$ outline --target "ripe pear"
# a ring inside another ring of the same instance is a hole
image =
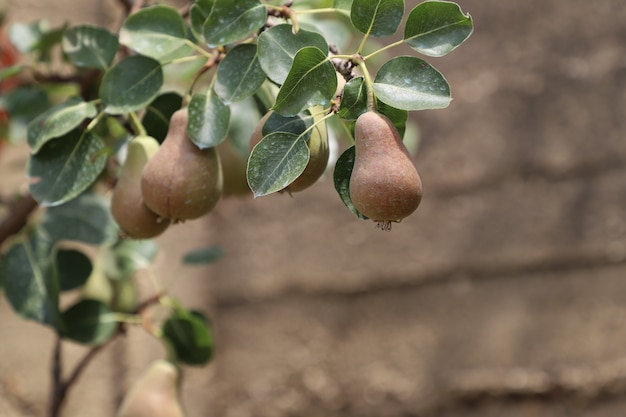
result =
[[[171,219],[175,222],[198,218],[208,213],[215,207],[221,196],[223,187],[223,176],[219,156],[215,147],[201,150],[192,142],[187,133],[188,109],[184,108],[175,112],[171,117],[168,132],[159,150],[146,166],[143,172],[141,180],[141,190],[147,207],[163,218]]]
[[[128,237],[135,239],[146,239],[156,237],[166,230],[170,222],[161,218],[146,207],[141,191],[141,178],[142,172],[147,163],[159,151],[159,144],[156,139],[148,136],[140,136],[133,139],[128,146],[127,157],[122,167],[119,179],[113,190],[111,204],[111,211],[123,234]]]
[[[390,230],[392,222],[399,222],[417,209],[422,197],[422,183],[413,160],[403,143],[399,133],[391,121],[385,116],[374,111],[368,111],[359,116],[356,122],[355,131],[355,160],[349,186],[351,199],[355,207],[359,212],[378,223],[378,226],[384,230]]]
[[[306,189],[315,183],[323,174],[327,167],[330,153],[326,123],[325,121],[318,122],[322,116],[323,107],[317,106],[309,109],[310,113],[314,115],[314,121],[315,127],[311,130],[311,134],[307,142],[310,153],[309,161],[303,172],[290,184],[281,191],[294,192],[298,192]],[[250,143],[250,149],[260,142],[263,137],[262,129],[272,113],[271,109],[259,122],[252,133]]]
[[[147,370],[135,383],[126,395],[117,412],[116,417],[184,417],[185,414],[181,403],[180,394],[181,374],[179,368],[171,362],[164,360],[157,360],[151,364]]]

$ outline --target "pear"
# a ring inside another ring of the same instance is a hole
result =
[[[126,395],[117,412],[116,417],[184,417],[185,414],[181,403],[180,394],[181,374],[179,368],[171,362],[164,360],[157,360],[151,364],[147,370],[134,384]]]
[[[223,176],[219,156],[215,147],[201,150],[192,142],[187,133],[188,109],[184,108],[175,112],[171,117],[168,132],[159,150],[146,166],[143,172],[141,180],[141,190],[147,207],[163,218],[171,219],[175,222],[198,218],[208,213],[215,207],[221,196],[223,187]]]
[[[247,158],[238,151],[229,139],[221,143],[216,147],[222,164],[223,174],[223,195],[226,197],[230,196],[239,197],[251,197],[253,194],[248,184],[246,175],[247,167]]]
[[[355,207],[360,213],[377,222],[379,227],[385,230],[391,230],[391,222],[399,222],[417,209],[422,197],[422,183],[416,167],[397,130],[391,121],[385,116],[374,111],[368,111],[359,116],[356,122],[355,131],[355,160],[349,186],[351,200]]]
[[[168,220],[161,219],[158,215],[148,209],[145,205],[141,190],[141,178],[142,172],[147,163],[159,151],[159,144],[156,139],[148,136],[140,136],[133,139],[128,146],[127,157],[122,167],[119,179],[113,190],[111,204],[111,211],[123,234],[128,237],[135,239],[146,239],[156,237],[166,230],[169,224]]]

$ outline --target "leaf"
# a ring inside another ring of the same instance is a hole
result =
[[[336,162],[333,176],[335,188],[341,199],[348,209],[361,219],[368,219],[360,213],[359,213],[352,202],[349,191],[349,185],[355,157],[355,149],[353,145],[350,148],[346,149]]]
[[[447,108],[451,100],[449,85],[443,76],[437,70],[421,59],[408,56],[401,56],[392,59],[383,65],[379,70],[374,81],[373,88],[376,96],[383,102],[399,109],[410,111],[416,110]]]
[[[355,120],[363,113],[367,110],[367,94],[364,82],[362,77],[358,77],[352,79],[345,84],[342,95],[340,107],[337,114],[342,118],[346,120]]]
[[[33,154],[38,153],[42,146],[52,139],[63,136],[79,126],[82,121],[87,118],[92,118],[96,116],[97,112],[96,106],[92,103],[85,102],[79,97],[70,97],[68,100],[53,107],[37,117],[29,124],[28,131],[28,142]]]
[[[189,265],[202,265],[211,264],[216,262],[223,257],[223,250],[218,245],[209,247],[197,249],[187,253],[183,258],[183,263]]]
[[[211,12],[204,23],[203,32],[205,41],[211,48],[235,42],[244,39],[252,32],[257,30],[264,26],[267,18],[267,12],[265,6],[258,0],[215,0]]]
[[[114,241],[117,237],[117,229],[109,208],[109,200],[98,194],[87,192],[62,205],[48,208],[41,219],[41,227],[53,243],[64,240],[82,242],[88,244],[99,245]]]
[[[215,89],[216,94],[227,104],[245,99],[252,96],[261,86],[264,82],[266,77],[259,63],[256,45],[250,44],[240,44],[231,49],[226,56],[221,62],[218,68]]]
[[[301,49],[308,46],[315,46],[328,55],[328,45],[323,36],[318,33],[307,31],[302,29],[296,34],[293,33],[293,26],[289,24],[280,24],[262,32],[258,39],[258,52],[260,65],[265,73],[271,80],[280,85],[284,83],[288,75],[296,53]]]
[[[104,145],[100,139],[91,133],[74,130],[63,137],[47,144],[35,155],[31,155],[27,165],[28,177],[37,181],[30,184],[30,191],[34,199],[43,207],[57,206],[76,197],[94,183],[106,164],[107,156],[103,151]]]
[[[140,10],[130,15],[124,23],[120,31],[120,42],[137,52],[141,54],[155,59],[162,63],[166,63],[176,59],[188,56],[192,53],[193,49],[188,40],[185,24],[183,18],[175,8],[164,5],[154,5]]]
[[[106,254],[106,271],[109,278],[117,280],[122,280],[130,278],[137,270],[148,268],[155,258],[158,250],[156,243],[152,240],[121,240],[108,250]]]
[[[62,41],[62,47],[64,52],[73,64],[79,67],[96,68],[104,70],[110,66],[119,48],[119,43],[117,37],[107,30],[103,28],[89,25],[80,25],[67,30],[64,34]]]
[[[34,320],[40,323],[54,327],[60,326],[58,305],[59,287],[55,275],[52,271],[48,257],[50,250],[50,244],[42,233],[35,228],[27,236],[23,237],[10,246],[2,258],[0,264],[0,274],[3,278],[4,293],[17,314],[27,319]]]
[[[396,31],[402,20],[404,13],[404,0],[354,0],[351,7],[351,21],[356,28],[363,33],[376,37],[381,37],[393,35]]]
[[[175,355],[177,360],[189,365],[203,365],[207,363],[213,355],[213,339],[211,329],[208,321],[204,315],[198,311],[188,311],[181,308],[176,308],[172,315],[166,320],[162,328],[162,337],[172,349]]]
[[[163,72],[159,62],[151,58],[139,55],[135,55],[126,58],[107,70],[102,80],[99,93],[107,113],[114,115],[140,110],[149,104],[158,94],[163,84]]]
[[[55,260],[56,273],[58,278],[61,291],[67,291],[81,287],[86,283],[93,270],[91,260],[83,253],[74,249],[56,249]]]
[[[227,106],[214,94],[196,94],[192,96],[188,110],[188,121],[187,134],[192,141],[198,148],[203,149],[215,146],[224,141],[227,135],[230,117],[230,108]]]
[[[464,15],[457,3],[440,1],[425,1],[414,8],[409,14],[405,28],[404,35],[405,43],[418,52],[428,56],[438,57],[446,55],[465,41],[471,34],[473,30],[473,23],[470,15]]]
[[[181,108],[182,104],[182,98],[179,94],[172,92],[168,92],[157,97],[147,108],[142,120],[142,124],[146,130],[147,134],[155,138],[160,142],[162,142],[166,136],[169,128],[170,119],[173,113]]]
[[[9,36],[11,43],[15,45],[18,50],[23,53],[30,52],[34,49],[40,40],[44,33],[48,32],[48,24],[44,21],[40,20],[30,23],[22,23],[18,22],[11,25],[9,29]]]
[[[297,52],[290,72],[278,93],[273,109],[279,113],[286,116],[297,114],[307,108],[317,105],[327,105],[335,93],[337,86],[337,79],[334,66],[323,51],[316,47],[305,47]]]
[[[93,345],[102,345],[112,337],[116,331],[118,326],[115,313],[111,311],[107,305],[97,300],[85,299],[76,303],[62,313],[62,317],[66,327],[60,336],[77,342],[82,344]]]
[[[248,183],[256,198],[282,190],[300,176],[306,167],[310,156],[310,151],[303,136],[284,132],[275,132],[266,136],[255,146],[250,154],[247,171]]]
[[[352,7],[353,1],[354,0],[334,0],[333,3],[333,8],[350,11]]]
[[[214,0],[196,0],[190,8],[189,16],[190,22],[190,27],[192,32],[197,39],[204,41],[204,24],[206,20],[210,14],[214,4]]]
[[[300,135],[304,133],[303,138],[307,141],[311,135],[310,131],[305,133],[306,129],[311,126],[313,122],[313,119],[308,111],[308,110],[300,114],[293,116],[283,116],[275,112],[273,112],[266,121],[262,128],[263,137],[275,132],[282,132],[291,133],[296,135]]]

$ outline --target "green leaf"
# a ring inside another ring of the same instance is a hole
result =
[[[91,261],[83,252],[73,249],[56,249],[55,262],[56,271],[60,286],[60,291],[67,291],[81,287],[86,283],[93,269]]]
[[[273,109],[279,113],[286,116],[297,114],[307,108],[317,105],[327,105],[335,93],[337,86],[337,79],[334,66],[323,51],[316,47],[305,47],[297,52],[291,69],[277,96]]]
[[[449,85],[441,73],[424,61],[418,58],[407,56],[401,56],[392,59],[384,64],[379,70],[374,81],[373,87],[375,95],[383,102],[399,109],[410,111],[416,110],[447,108],[451,100]]]
[[[0,274],[3,278],[4,293],[17,314],[27,319],[34,320],[40,323],[54,327],[60,326],[58,300],[59,302],[59,286],[55,275],[52,270],[49,259],[50,242],[35,228],[28,235],[21,238],[8,248],[0,263]]]
[[[93,345],[101,345],[110,339],[114,334],[118,326],[115,313],[113,313],[107,305],[97,300],[85,299],[76,303],[62,313],[62,317],[65,324],[65,329],[61,333],[62,337],[75,341],[82,344]]]
[[[406,124],[408,119],[408,113],[406,110],[398,109],[378,100],[377,101],[377,110],[382,114],[388,117],[392,122],[403,139],[406,128]]]
[[[166,63],[176,59],[188,56],[192,53],[193,49],[188,40],[184,20],[177,10],[172,7],[164,5],[155,5],[140,10],[130,15],[126,20],[120,31],[120,42],[137,52],[143,55],[156,59],[162,63]]]
[[[308,111],[308,110],[300,114],[293,116],[283,116],[275,112],[273,112],[266,121],[262,128],[262,133],[264,137],[272,133],[281,132],[291,133],[297,135],[303,134],[307,128],[311,126],[313,122],[313,118]],[[303,137],[306,141],[309,139],[311,133],[309,132],[304,133]]]
[[[45,211],[41,220],[41,227],[53,243],[65,240],[82,242],[88,244],[98,245],[114,241],[117,237],[117,229],[110,212],[108,199],[98,194],[87,192],[62,205],[51,207]]]
[[[215,94],[197,94],[193,95],[188,108],[188,121],[187,134],[192,141],[198,148],[203,149],[215,146],[224,141],[227,135],[230,117],[230,108],[223,103]]]
[[[213,354],[213,338],[209,322],[201,312],[197,311],[187,311],[181,308],[176,308],[172,315],[167,319],[162,328],[162,337],[172,349],[175,355],[177,360],[189,365],[204,365],[210,360]]]
[[[48,22],[40,20],[30,23],[22,23],[18,22],[11,25],[9,29],[9,38],[19,51],[23,53],[30,52],[34,49],[39,42],[41,38],[48,30]]]
[[[28,126],[33,119],[50,107],[48,95],[41,86],[30,86],[26,87],[19,87],[4,95],[0,101],[0,106],[11,115],[11,122],[8,127],[8,131],[5,138],[14,143],[22,142],[27,136],[27,132]]]
[[[163,71],[159,62],[151,58],[139,55],[128,57],[111,67],[104,75],[100,88],[99,94],[105,106],[105,112],[115,115],[139,110],[145,107],[156,98],[163,84]]]
[[[342,95],[340,107],[337,114],[342,118],[346,120],[355,120],[363,113],[367,110],[367,94],[365,84],[362,77],[358,77],[352,79],[345,84]]]
[[[147,268],[155,258],[158,250],[157,244],[152,240],[121,240],[108,250],[106,254],[106,266],[107,276],[112,279],[121,280],[131,278],[136,271]]]
[[[203,31],[205,40],[209,47],[215,47],[235,42],[244,39],[252,32],[257,30],[264,26],[267,18],[267,12],[265,6],[258,0],[214,0],[214,4],[212,8],[211,12],[204,23]]]
[[[367,217],[363,216],[354,206],[351,199],[349,191],[349,187],[351,175],[354,164],[355,154],[355,149],[353,145],[350,148],[346,149],[336,162],[333,176],[335,188],[341,199],[348,209],[361,219],[367,219]]]
[[[211,264],[216,262],[223,257],[223,250],[218,245],[209,247],[197,249],[187,253],[183,258],[183,263],[189,265],[202,265]]]
[[[62,41],[63,50],[73,64],[79,67],[96,68],[104,70],[110,66],[119,48],[119,43],[116,36],[104,28],[87,25],[81,25],[67,30],[64,34]]]
[[[266,136],[255,146],[250,154],[247,171],[248,183],[256,198],[282,190],[300,176],[308,163],[310,155],[309,149],[303,136],[284,132],[275,132]]]
[[[308,46],[315,46],[328,55],[328,45],[323,36],[318,33],[307,31],[302,29],[296,34],[293,33],[293,26],[289,24],[282,24],[273,27],[261,33],[258,39],[258,52],[260,64],[264,71],[271,80],[280,85],[284,83],[288,75],[294,59],[297,52],[301,49]]]
[[[28,142],[31,148],[31,153],[38,153],[41,147],[52,139],[60,137],[68,133],[80,125],[83,120],[87,118],[93,118],[97,113],[96,106],[92,103],[85,102],[79,97],[70,97],[68,100],[53,107],[37,117],[29,124],[28,131]]]
[[[190,22],[190,27],[192,32],[197,39],[204,41],[204,24],[210,14],[214,4],[214,0],[197,0],[190,8],[189,16]]]
[[[353,0],[334,0],[333,3],[333,8],[349,11],[351,10],[353,2]]]
[[[405,43],[418,52],[428,56],[438,57],[446,55],[465,41],[471,34],[473,30],[473,23],[470,15],[464,15],[457,3],[442,1],[425,1],[414,8],[409,14],[405,28],[404,35]]]
[[[354,0],[351,7],[351,21],[356,28],[363,33],[376,37],[381,37],[393,35],[396,31],[402,20],[404,13],[404,0]]]
[[[172,92],[168,92],[157,97],[147,108],[142,120],[142,124],[146,130],[147,134],[155,138],[160,142],[164,140],[168,132],[170,119],[173,113],[181,108],[182,104],[182,98],[179,94]]]
[[[245,99],[252,96],[261,86],[264,82],[266,77],[259,63],[257,55],[257,47],[253,44],[240,44],[231,49],[218,67],[215,88],[216,94],[227,104]]]
[[[107,156],[103,151],[104,145],[100,139],[91,133],[74,130],[62,138],[48,143],[35,155],[31,155],[27,165],[28,177],[37,181],[30,184],[30,191],[34,199],[43,207],[57,206],[76,197],[94,183],[106,164]]]

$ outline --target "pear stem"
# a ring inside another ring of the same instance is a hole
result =
[[[130,112],[129,114],[130,120],[129,120],[132,127],[134,131],[137,136],[146,136],[147,132],[141,121],[137,115],[136,112]]]

